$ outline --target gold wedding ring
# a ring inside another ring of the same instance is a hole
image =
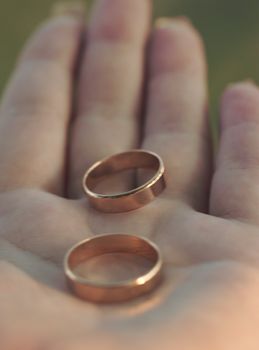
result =
[[[143,150],[133,150],[126,152],[117,154],[106,158],[96,163],[87,170],[83,179],[83,187],[85,192],[88,197],[90,202],[93,207],[103,212],[112,213],[124,212],[140,208],[150,202],[163,191],[165,187],[164,172],[164,165],[162,159],[156,154],[152,152]],[[102,194],[94,192],[95,186],[106,176],[127,170],[134,169],[144,169],[142,168],[155,170],[155,175],[142,185],[135,188],[129,191],[113,194]]]
[[[162,274],[162,261],[159,250],[156,245],[149,240],[138,236],[123,234],[106,234],[87,239],[79,243],[70,249],[66,255],[64,262],[64,267],[67,280],[70,287],[74,294],[82,298],[93,302],[104,303],[125,301],[137,297],[150,291],[159,284]],[[152,264],[148,272],[134,279],[117,282],[105,283],[93,281],[79,275],[75,272],[75,268],[84,262],[94,257],[114,253],[128,253],[143,257],[151,262]]]

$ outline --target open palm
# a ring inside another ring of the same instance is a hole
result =
[[[201,39],[186,19],[160,19],[152,34],[150,47],[146,51],[149,34],[150,0],[99,0],[96,5],[86,35],[80,16],[67,14],[52,19],[42,26],[26,47],[2,102],[0,124],[0,230],[1,234],[0,257],[0,313],[1,349],[54,350],[107,349],[211,349],[258,349],[259,293],[258,265],[259,261],[258,169],[259,147],[259,90],[250,83],[239,83],[227,89],[222,102],[220,148],[216,170],[212,176],[209,129],[207,117],[206,68]],[[66,250],[81,239],[102,233],[130,233],[150,237],[161,249],[165,263],[165,276],[163,284],[149,295],[121,305],[98,306],[78,299],[69,293],[64,282],[62,262]],[[138,147],[157,152],[164,159],[167,175],[167,188],[155,201],[139,210],[121,214],[103,214],[90,208],[82,192],[81,179],[87,167],[104,156]],[[82,33],[85,40],[85,45],[78,55]]]

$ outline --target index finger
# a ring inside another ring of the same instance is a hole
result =
[[[0,191],[4,191],[24,187],[36,187],[56,193],[62,193],[63,189],[67,128],[70,114],[74,65],[80,41],[81,21],[78,15],[67,13],[65,15],[59,16],[48,21],[39,29],[26,46],[3,100],[1,108],[0,127],[0,162],[1,166],[0,183]]]

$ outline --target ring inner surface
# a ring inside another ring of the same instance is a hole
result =
[[[127,152],[109,158],[102,162],[97,165],[88,175],[86,182],[86,186],[90,191],[94,191],[98,185],[113,175],[127,171],[132,170],[138,169],[138,173],[135,173],[139,179],[140,178],[142,184],[150,181],[154,176],[160,167],[160,163],[158,158],[151,154],[142,152]],[[115,193],[128,192],[123,190],[124,191],[115,191]],[[138,185],[132,187],[137,188],[140,186]],[[145,168],[145,172],[140,172]],[[120,178],[118,182],[121,180]]]
[[[109,235],[106,237],[100,237],[86,242],[76,248],[71,254],[68,261],[70,269],[78,276],[83,277],[91,283],[92,282],[110,283],[122,281],[127,281],[131,279],[135,279],[149,272],[154,267],[158,260],[158,253],[154,248],[145,241],[134,236],[118,235],[118,237],[110,237]]]

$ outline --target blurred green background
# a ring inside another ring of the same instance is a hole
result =
[[[209,79],[211,107],[214,123],[216,123],[218,100],[225,85],[232,82],[251,78],[259,82],[259,0],[253,0],[172,0],[154,0],[154,17],[183,15],[188,16],[203,35],[206,47],[209,65]],[[1,44],[0,61],[0,95],[3,90],[14,64],[18,53],[28,36],[42,19],[48,15],[53,0],[2,0],[1,6],[0,39]],[[90,7],[93,1],[86,1]]]

